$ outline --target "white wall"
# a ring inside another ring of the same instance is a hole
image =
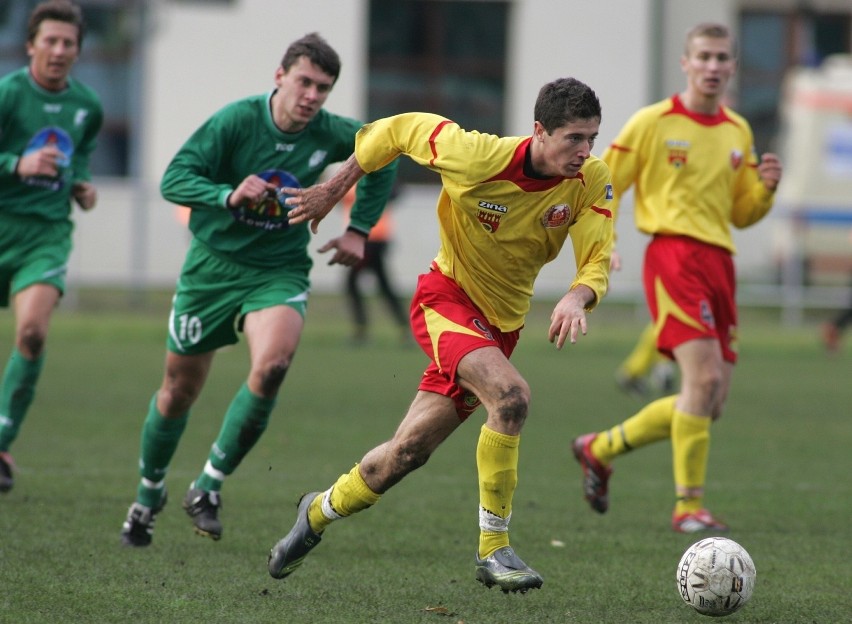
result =
[[[142,176],[135,184],[100,179],[101,200],[95,212],[77,217],[76,249],[71,262],[69,284],[104,284],[173,285],[188,242],[187,230],[175,219],[175,208],[159,197],[159,178],[172,156],[191,132],[211,114],[230,101],[272,88],[274,71],[289,42],[316,29],[338,50],[343,62],[342,74],[327,104],[328,110],[358,118],[365,116],[367,0],[244,0],[227,5],[154,1],[149,4],[148,49],[144,79]],[[632,112],[657,96],[650,91],[658,83],[668,95],[683,87],[678,63],[684,31],[694,22],[711,19],[730,22],[735,0],[564,0],[517,0],[513,3],[507,83],[507,134],[528,134],[532,127],[532,107],[541,84],[569,74],[593,86],[602,101],[603,121],[596,154],[600,154]],[[409,290],[438,248],[433,206],[438,189],[417,187],[404,194],[395,213],[398,238],[391,255],[398,281]],[[625,270],[613,276],[612,296],[631,296],[639,292],[638,276],[644,239],[633,228],[629,197],[618,224],[619,247],[626,262]],[[567,288],[574,271],[572,253],[568,250],[544,270],[536,287],[540,294],[558,293]],[[337,289],[342,278],[341,270],[318,257],[313,275],[315,289]],[[338,231],[341,222],[331,215],[321,228],[314,250]],[[757,230],[747,246],[761,262],[762,236]],[[665,64],[656,66],[660,40]]]

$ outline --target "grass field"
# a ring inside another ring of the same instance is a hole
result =
[[[224,539],[214,542],[195,536],[179,503],[187,486],[202,467],[225,407],[247,372],[244,344],[219,354],[207,387],[195,408],[167,480],[172,500],[158,519],[153,546],[139,551],[120,547],[117,534],[135,490],[139,432],[148,401],[159,382],[164,352],[166,302],[145,305],[133,313],[104,310],[82,298],[78,310],[57,313],[49,342],[49,354],[36,401],[13,450],[20,469],[14,491],[0,498],[0,623],[104,622],[295,623],[685,623],[705,620],[680,601],[673,579],[682,550],[698,538],[673,534],[668,525],[673,502],[669,445],[662,444],[619,459],[611,486],[611,509],[604,517],[591,512],[581,498],[579,470],[567,450],[571,437],[618,422],[642,405],[615,390],[611,373],[642,327],[633,311],[604,306],[591,317],[590,335],[559,353],[545,339],[549,303],[536,305],[514,360],[533,388],[532,411],[522,438],[519,488],[515,498],[511,538],[520,555],[545,576],[543,589],[524,595],[505,595],[473,581],[473,556],[477,538],[477,488],[473,453],[483,415],[477,414],[436,452],[429,464],[392,489],[375,508],[330,527],[323,542],[294,576],[277,582],[266,574],[266,552],[291,526],[299,493],[326,487],[376,443],[389,437],[412,397],[426,358],[418,350],[399,348],[390,327],[381,329],[373,344],[358,349],[346,346],[346,314],[338,300],[314,297],[305,336],[266,435],[223,489]],[[743,623],[834,624],[852,619],[852,478],[852,388],[852,349],[828,359],[817,342],[815,327],[781,328],[774,313],[747,312],[741,325],[741,359],[725,417],[713,429],[707,504],[734,526],[730,536],[748,548],[759,572],[753,601],[726,621]],[[0,316],[0,356],[5,360],[11,344],[11,313]]]

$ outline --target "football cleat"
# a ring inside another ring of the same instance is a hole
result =
[[[615,382],[619,389],[625,393],[636,398],[643,399],[647,398],[650,394],[650,390],[647,382],[643,377],[630,376],[620,371],[615,374]]]
[[[497,585],[504,593],[515,592],[525,593],[531,589],[536,589],[541,587],[543,583],[543,577],[523,562],[515,553],[512,547],[508,546],[498,549],[486,558],[481,559],[476,554],[476,580],[482,583],[488,588]]]
[[[271,549],[268,559],[268,571],[273,578],[282,579],[290,575],[300,566],[307,555],[321,540],[321,535],[314,532],[310,525],[308,518],[308,507],[321,492],[312,492],[302,496],[297,505],[297,516],[296,521],[290,532]]]
[[[200,536],[209,537],[214,540],[220,540],[222,533],[222,525],[218,518],[218,512],[221,506],[220,492],[212,491],[207,491],[196,488],[194,481],[190,486],[184,498],[182,506],[191,519],[194,530]]]
[[[694,533],[707,531],[722,532],[728,531],[729,527],[725,524],[712,516],[712,515],[707,509],[701,509],[695,512],[689,512],[681,514],[673,514],[672,519],[672,527],[674,531],[681,533]]]
[[[156,515],[165,507],[167,500],[167,494],[164,488],[160,502],[154,509],[134,502],[130,507],[120,535],[121,543],[126,546],[139,547],[145,547],[151,545]]]
[[[4,493],[9,491],[13,488],[14,482],[14,478],[13,474],[15,470],[15,463],[11,456],[8,452],[0,452],[0,492]]]
[[[608,508],[608,481],[612,473],[612,468],[603,466],[591,452],[590,447],[597,435],[596,432],[580,436],[572,441],[573,454],[583,471],[583,489],[584,497],[593,509],[599,513],[605,513]]]

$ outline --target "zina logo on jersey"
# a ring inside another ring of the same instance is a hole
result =
[[[483,200],[478,203],[479,211],[478,209],[477,217],[485,230],[490,233],[496,232],[500,224],[501,219],[508,211],[508,207]]]

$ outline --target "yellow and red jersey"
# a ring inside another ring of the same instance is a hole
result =
[[[591,156],[576,177],[529,178],[523,171],[531,137],[499,137],[474,131],[466,131],[450,120],[429,113],[409,113],[382,119],[364,126],[356,138],[355,156],[362,169],[371,173],[403,154],[441,175],[442,186],[437,205],[441,246],[434,263],[442,273],[456,281],[491,323],[506,333],[520,328],[528,311],[536,277],[545,264],[555,259],[570,233],[577,270],[569,286],[585,284],[597,295],[591,309],[606,293],[613,233],[612,216],[609,207],[612,191],[606,164]]]
[[[636,224],[639,230],[648,234],[684,235],[735,252],[730,226],[745,227],[759,221],[772,207],[774,194],[766,189],[757,174],[758,159],[754,149],[752,131],[747,120],[723,105],[715,115],[702,115],[686,109],[678,95],[637,110],[602,156],[611,171],[615,197],[611,207],[616,214],[621,196],[634,185]]]

